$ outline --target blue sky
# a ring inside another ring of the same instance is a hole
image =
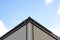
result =
[[[1,36],[7,32],[9,30],[10,30],[20,23],[24,20],[30,16],[31,17],[38,22],[47,28],[51,31],[58,36],[60,36],[59,32],[60,34],[60,28],[59,30],[60,26],[60,0],[0,0],[0,34]],[[3,31],[3,32],[2,33],[2,31]]]

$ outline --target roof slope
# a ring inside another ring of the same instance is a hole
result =
[[[15,32],[16,31],[25,25],[30,22],[31,23],[36,26],[40,29],[42,30],[49,35],[57,40],[60,38],[54,34],[46,28],[34,20],[30,17],[28,17],[28,18],[19,24],[14,28],[1,37],[0,40],[4,39]]]

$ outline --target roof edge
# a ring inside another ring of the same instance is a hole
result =
[[[30,22],[39,28],[43,28],[41,29],[43,30],[44,29],[46,32],[48,34],[56,39],[60,38],[54,34],[46,28],[34,20],[30,17],[29,17],[23,21],[14,28],[1,37],[0,39],[4,39],[16,31],[22,27],[29,22]],[[40,27],[40,26],[41,26],[42,27]]]

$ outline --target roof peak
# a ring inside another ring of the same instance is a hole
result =
[[[32,18],[29,16],[27,19],[31,20]]]

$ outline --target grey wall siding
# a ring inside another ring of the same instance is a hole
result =
[[[30,23],[26,24],[28,25],[27,29],[28,27],[27,34],[27,40],[32,40],[32,24]]]
[[[3,40],[26,40],[26,26],[25,26],[23,27],[15,32],[15,33],[12,34]]]
[[[57,40],[55,39],[43,31],[37,27],[30,23],[27,24],[12,34],[3,40]]]
[[[38,28],[34,26],[34,40],[57,40],[55,39],[41,30]]]

